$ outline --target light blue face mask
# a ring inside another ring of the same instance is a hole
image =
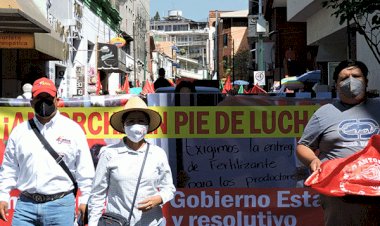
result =
[[[355,98],[361,95],[365,92],[365,84],[360,80],[351,76],[350,77],[344,80],[339,83],[340,91],[340,93],[346,97],[351,98]]]

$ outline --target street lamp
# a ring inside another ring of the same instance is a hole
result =
[[[256,47],[257,51],[258,70],[260,71],[264,71],[264,53],[263,36],[268,32],[267,29],[267,22],[264,18],[262,12],[262,0],[257,0],[259,1],[254,0],[250,0],[251,2],[258,3],[258,17],[256,25],[256,32],[258,35],[258,43],[257,41],[258,46]]]

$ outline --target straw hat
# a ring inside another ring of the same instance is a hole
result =
[[[123,110],[116,112],[111,116],[110,121],[111,126],[117,131],[122,133],[126,133],[124,131],[124,125],[122,121],[122,118],[125,113],[133,111],[140,111],[146,113],[149,117],[149,122],[148,133],[153,131],[155,130],[160,126],[162,119],[159,113],[156,111],[149,109],[148,108],[145,102],[140,98],[136,96],[130,98],[125,105]]]

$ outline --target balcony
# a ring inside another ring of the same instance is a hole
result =
[[[322,9],[322,1],[324,0],[301,0],[303,1],[297,0],[288,0],[287,3],[287,20],[290,22],[306,22],[307,19],[316,12]]]

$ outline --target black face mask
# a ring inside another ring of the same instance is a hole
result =
[[[50,116],[55,112],[56,108],[56,107],[53,101],[51,100],[42,99],[35,103],[35,108],[34,106],[35,113],[42,117],[48,117]]]

